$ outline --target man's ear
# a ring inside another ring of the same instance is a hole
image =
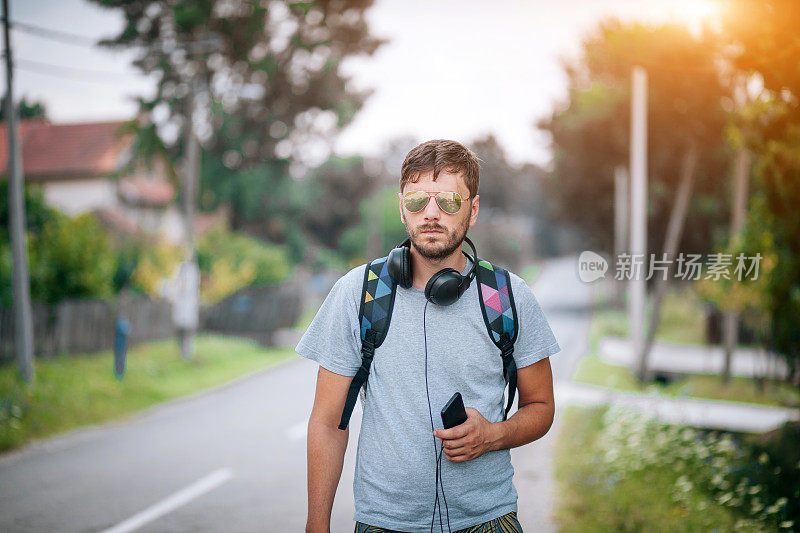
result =
[[[398,193],[398,200],[399,200],[398,204],[400,215],[400,219],[403,224],[406,225],[406,222],[404,217],[403,210],[402,193]]]
[[[471,202],[471,209],[469,226],[471,227],[476,223],[479,209],[479,195],[475,195]]]

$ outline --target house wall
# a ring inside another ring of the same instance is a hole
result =
[[[125,212],[134,217],[138,225],[147,232],[159,234],[170,243],[177,244],[183,242],[184,231],[183,220],[181,213],[177,206],[171,205],[166,208],[159,208],[125,205],[120,206]]]
[[[45,199],[48,204],[72,215],[97,208],[117,206],[118,202],[116,192],[116,182],[108,178],[89,178],[87,179],[73,179],[61,181],[50,181],[43,184]]]

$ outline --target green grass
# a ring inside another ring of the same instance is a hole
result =
[[[633,472],[621,477],[607,477],[598,466],[598,460],[605,451],[597,441],[601,430],[604,407],[591,409],[569,406],[562,416],[554,460],[559,504],[555,516],[561,532],[654,531],[711,531],[710,523],[719,531],[732,531],[738,517],[732,510],[715,503],[711,497],[699,491],[693,491],[688,504],[680,505],[669,496],[680,474],[669,465]],[[702,512],[690,511],[702,508]]]
[[[703,304],[698,295],[690,288],[670,288],[665,295],[658,328],[655,337],[656,341],[690,344],[703,344],[705,340]],[[599,322],[598,327],[605,331],[604,336],[628,337],[628,317],[627,310],[617,309],[605,306],[610,297],[607,293],[608,286],[597,286],[595,294],[595,306],[600,309],[595,313],[595,321]],[[647,315],[649,319],[651,310],[648,306]]]
[[[589,354],[581,360],[573,377],[574,381],[602,386],[624,391],[644,392],[655,391],[671,396],[682,396],[744,402],[777,406],[800,406],[800,391],[790,385],[776,380],[766,379],[759,381],[743,377],[733,377],[728,384],[724,384],[719,376],[706,374],[689,374],[664,386],[640,383],[633,371],[627,367],[606,362],[599,355],[598,346],[601,339],[608,336],[628,337],[628,320],[626,311],[603,306],[606,296],[602,289],[597,289],[595,300],[596,307],[591,328]],[[666,295],[662,312],[662,319],[656,334],[656,341],[703,344],[704,340],[702,302],[692,289],[670,290]]]
[[[214,388],[232,380],[264,369],[292,358],[294,354],[293,348],[263,348],[251,340],[219,336],[200,335],[196,338],[194,359],[188,361],[181,358],[176,341],[171,339],[138,344],[129,351],[124,379],[119,382],[113,374],[113,352],[107,351],[92,354],[66,355],[35,361],[35,381],[27,387],[14,363],[0,367],[0,452],[23,446],[32,439],[47,437],[79,427],[113,420],[168,400]]]

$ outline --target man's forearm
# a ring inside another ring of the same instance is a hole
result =
[[[308,511],[307,532],[329,532],[331,511],[335,494],[341,475],[344,457],[348,441],[349,429],[344,431],[340,430],[336,427],[317,422],[309,420],[307,440],[308,484]]]
[[[518,409],[516,413],[504,421],[492,424],[491,449],[496,450],[512,448],[524,445],[540,438],[546,434],[552,425],[554,414],[554,403],[532,402]]]

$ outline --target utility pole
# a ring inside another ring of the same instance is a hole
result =
[[[646,378],[647,369],[644,357],[645,339],[644,331],[646,304],[647,226],[647,73],[644,68],[637,66],[632,68],[631,105],[630,160],[631,184],[631,214],[630,233],[631,241],[630,252],[633,258],[640,254],[644,258],[640,270],[633,267],[630,283],[629,313],[630,335],[634,352],[637,358],[637,373],[641,381]]]
[[[751,154],[744,146],[740,146],[737,151],[734,163],[732,207],[731,212],[730,231],[731,239],[735,238],[744,226],[748,200],[748,187],[751,162]],[[722,379],[724,383],[729,383],[731,376],[731,368],[733,356],[738,344],[738,333],[739,313],[729,310],[723,314],[723,335],[724,357]],[[739,77],[734,95],[737,106],[743,107],[748,101],[745,77]]]
[[[200,146],[194,130],[194,118],[197,84],[190,81],[190,91],[185,121],[184,157],[182,167],[182,190],[185,248],[184,262],[180,266],[178,277],[178,298],[175,321],[177,327],[181,354],[184,359],[192,359],[194,354],[194,336],[199,324],[199,273],[196,258],[193,235],[193,225],[200,160]]]
[[[614,205],[615,210],[614,243],[614,258],[612,261],[612,266],[616,264],[616,259],[623,253],[628,252],[629,242],[628,238],[630,221],[628,193],[629,185],[629,178],[627,170],[624,166],[620,165],[614,169],[615,188]],[[624,304],[624,280],[615,280],[613,293],[614,305],[621,309]]]
[[[199,276],[193,231],[198,189],[201,153],[200,145],[195,130],[195,115],[198,109],[198,92],[208,90],[207,81],[197,81],[203,77],[201,72],[186,72],[183,79],[189,88],[184,119],[184,138],[181,174],[182,215],[184,230],[184,259],[179,267],[174,283],[169,291],[172,302],[172,319],[177,335],[181,354],[184,359],[192,359],[194,355],[194,338],[199,326]],[[218,41],[206,38],[196,40],[193,34],[190,40],[183,43],[189,56],[196,60],[195,54],[219,50],[221,45]]]
[[[182,174],[182,194],[184,217],[185,245],[189,255],[194,256],[193,224],[197,191],[197,185],[200,159],[199,143],[194,131],[194,120],[195,102],[196,98],[194,93],[196,85],[191,83],[192,88],[188,100],[188,107],[185,124],[184,155]]]
[[[747,207],[749,174],[751,163],[751,154],[746,148],[740,147],[737,151],[734,166],[734,186],[730,226],[731,238],[735,237],[741,230],[744,225]],[[735,311],[726,311],[723,316],[723,333],[724,361],[722,375],[723,382],[730,382],[731,372],[732,359],[738,344],[738,330],[739,314]]]
[[[8,0],[3,0],[3,19],[7,86],[6,93],[6,111],[8,148],[9,208],[9,225],[12,254],[12,275],[15,334],[15,352],[22,377],[28,383],[32,382],[34,377],[33,358],[33,337],[32,318],[25,238],[25,211],[21,153],[17,135],[17,119],[13,93],[13,71],[12,52],[10,42],[10,17]]]

